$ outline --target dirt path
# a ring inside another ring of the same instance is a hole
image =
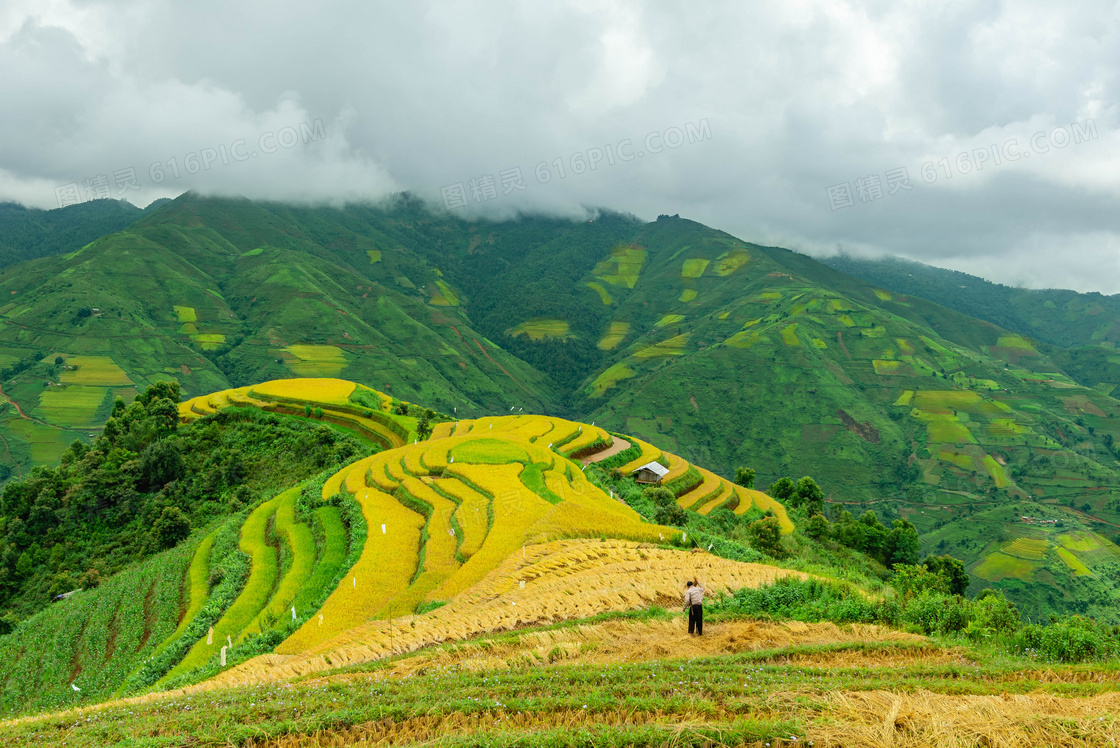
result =
[[[612,436],[612,443],[608,448],[584,458],[581,461],[583,465],[599,462],[628,449],[632,445],[626,440]]]

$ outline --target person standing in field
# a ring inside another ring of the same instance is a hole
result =
[[[703,608],[702,604],[704,589],[698,582],[692,581],[688,581],[684,599],[685,605],[685,609],[688,613],[689,617],[689,635],[701,636],[703,628]]]

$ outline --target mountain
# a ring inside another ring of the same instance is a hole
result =
[[[966,560],[976,590],[991,586],[1007,591],[1027,617],[1074,611],[1114,620],[1117,601],[1120,466],[1114,441],[1120,430],[1120,405],[1107,386],[1088,388],[1070,363],[1082,354],[920,298],[887,290],[785,249],[755,245],[692,221],[666,215],[650,223],[604,211],[585,221],[535,217],[503,222],[465,221],[403,195],[379,206],[297,207],[187,194],[118,233],[102,237],[80,250],[14,266],[1,281],[0,384],[13,404],[0,414],[1,459],[19,478],[33,465],[54,463],[74,438],[90,439],[115,402],[154,382],[176,378],[186,397],[288,376],[344,377],[458,418],[531,411],[583,421],[634,437],[728,477],[741,465],[756,469],[759,485],[810,474],[822,486],[834,517],[873,509],[883,522],[906,519],[918,527],[924,552],[951,554]]]
[[[100,237],[120,230],[166,203],[166,199],[157,200],[142,210],[123,200],[99,199],[51,210],[31,209],[15,203],[0,203],[0,268],[19,262],[73,251]]]
[[[1109,389],[1120,383],[1120,357],[1114,352],[1120,340],[1120,294],[1111,296],[1056,289],[1026,289],[1006,286],[960,272],[931,266],[900,258],[870,259],[839,255],[821,260],[824,264],[892,291],[934,300],[945,306],[1026,336],[1045,346],[1067,374],[1085,386]]]

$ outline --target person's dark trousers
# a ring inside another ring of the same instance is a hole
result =
[[[702,636],[703,622],[703,609],[701,604],[694,604],[689,607],[689,634],[695,633]]]

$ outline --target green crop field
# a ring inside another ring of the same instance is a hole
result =
[[[125,386],[133,384],[127,374],[109,356],[67,356],[65,360],[66,369],[62,373],[59,380],[62,384],[96,385],[105,386]]]
[[[84,427],[94,425],[97,412],[106,399],[109,392],[108,388],[82,385],[64,385],[45,389],[40,393],[37,411],[44,420],[67,427]]]

